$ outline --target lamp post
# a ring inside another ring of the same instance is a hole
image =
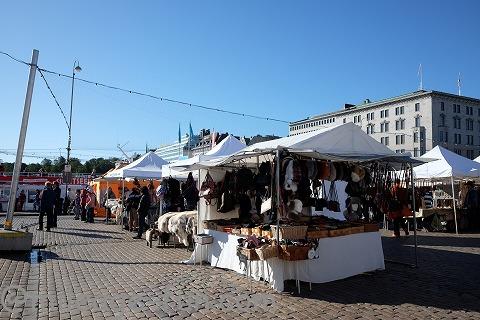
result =
[[[69,116],[68,135],[67,156],[65,169],[65,173],[67,173],[67,166],[69,166],[70,157],[71,145],[71,133],[72,113],[73,107],[74,91],[75,75],[81,71],[82,70],[80,66],[78,61],[75,61],[74,64],[72,71],[72,78],[71,95],[70,112]],[[67,199],[68,195],[68,185],[69,181],[67,180],[70,178],[67,178],[66,187],[65,199]],[[72,168],[68,167],[69,172],[71,177],[71,169]]]

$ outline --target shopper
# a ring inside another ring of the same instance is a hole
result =
[[[473,181],[467,181],[467,189],[464,204],[464,208],[466,209],[467,213],[469,228],[472,231],[476,231],[479,226],[479,222],[478,220],[479,214],[478,210],[479,206],[479,198],[477,189],[476,189]]]
[[[43,219],[46,214],[47,217],[47,223],[46,230],[48,233],[53,226],[53,212],[56,199],[55,193],[53,191],[51,182],[47,181],[41,195],[40,207],[39,222],[39,226],[37,230],[43,230]]]
[[[109,221],[111,217],[111,209],[108,205],[108,200],[111,199],[116,199],[116,196],[113,191],[111,187],[109,187],[105,193],[103,201],[103,205],[105,209],[106,213],[106,222],[110,222]]]
[[[79,188],[78,190],[77,188],[76,193],[74,200],[74,212],[75,216],[74,219],[78,221],[82,212],[82,208],[81,201],[82,201],[81,192]]]
[[[148,187],[144,186],[143,188],[142,186],[142,194],[139,203],[137,211],[138,213],[138,230],[137,235],[134,239],[141,239],[143,233],[146,229],[147,225],[146,226],[145,218],[147,217],[149,209],[150,209],[150,195]]]
[[[24,205],[26,201],[26,196],[24,190],[21,190],[20,195],[19,193],[18,204],[18,211],[20,211],[20,212],[24,210]]]
[[[53,183],[53,190],[55,194],[55,202],[53,218],[53,227],[57,227],[57,222],[58,214],[59,216],[62,212],[62,204],[61,191],[58,180]]]
[[[84,222],[90,223],[94,223],[94,210],[97,204],[97,202],[96,195],[90,187],[87,191],[88,192],[86,206],[86,215],[87,213],[86,221]]]
[[[400,180],[396,179],[394,185],[392,189],[392,194],[393,198],[390,202],[397,204],[391,207],[389,214],[389,218],[393,220],[394,230],[394,237],[400,237],[400,227],[404,230],[406,236],[410,235],[403,217],[410,215],[410,210],[408,207],[408,194],[406,189],[401,187]]]
[[[35,212],[39,212],[40,210],[41,193],[39,189],[37,189],[35,194],[34,205],[33,203],[34,210]]]
[[[141,195],[137,188],[135,187],[133,188],[132,188],[131,192],[126,201],[126,209],[128,213],[128,229],[129,231],[133,231],[138,225],[138,219],[137,210],[139,203],[139,202]]]
[[[87,210],[86,206],[88,195],[86,188],[85,186],[85,188],[81,190],[81,221],[86,221],[86,212]]]

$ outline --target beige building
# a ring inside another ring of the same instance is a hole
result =
[[[421,90],[399,96],[374,102],[367,99],[360,105],[345,104],[342,110],[312,117],[289,123],[289,135],[294,135],[348,122],[352,122],[360,126],[365,132],[397,153],[404,152],[410,152],[415,156],[419,156],[436,146],[440,145],[461,155],[471,159],[480,155],[480,99],[471,98],[442,92]]]

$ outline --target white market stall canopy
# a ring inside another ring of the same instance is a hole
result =
[[[158,179],[162,178],[162,165],[169,163],[163,159],[159,156],[153,152],[148,152],[138,159],[131,163],[121,168],[112,171],[106,174],[104,178],[133,178]]]
[[[436,179],[453,177],[454,178],[476,178],[480,177],[480,163],[466,158],[437,145],[436,147],[431,150],[419,158],[428,159],[437,159],[414,168],[414,174],[416,179]]]
[[[385,161],[398,162],[416,162],[410,158],[410,154],[398,154],[368,135],[358,126],[352,123],[347,123],[340,125],[331,127],[311,132],[258,143],[252,145],[225,159],[211,161],[202,163],[204,168],[215,166],[224,165],[241,160],[248,162],[253,162],[255,157],[272,153],[279,148],[288,150],[291,152],[313,158],[352,161],[368,161],[381,159]]]
[[[170,169],[172,173],[181,171],[188,170],[196,164],[211,161],[217,161],[225,158],[245,148],[246,145],[233,136],[230,135],[225,138],[217,145],[205,154],[197,155],[191,158],[186,159],[177,161],[168,165],[164,166],[165,169]]]

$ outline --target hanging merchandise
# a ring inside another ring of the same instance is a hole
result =
[[[207,172],[204,180],[202,183],[201,188],[198,196],[204,198],[207,205],[211,205],[213,199],[215,199],[218,197],[218,193],[217,189],[216,184],[208,171]]]
[[[331,211],[336,212],[340,212],[340,205],[338,199],[338,197],[334,181],[330,182],[330,185],[328,197],[327,208]]]
[[[317,165],[317,179],[322,180],[328,180],[328,179],[330,176],[330,166],[329,162],[325,161],[319,161]]]
[[[321,183],[322,192],[321,195],[318,193],[318,189],[320,188],[316,188],[317,192],[315,202],[315,210],[318,211],[323,211],[324,208],[327,207],[328,203],[325,197],[326,197],[327,194],[325,189],[325,185],[323,181]]]
[[[197,203],[199,199],[199,192],[197,188],[196,183],[191,172],[190,172],[187,179],[184,183],[182,183],[181,189],[183,198],[185,199],[186,207],[187,210],[194,210],[196,207]]]
[[[236,172],[235,177],[235,184],[236,192],[237,192],[241,193],[246,192],[252,189],[254,184],[254,177],[252,171],[249,169],[244,167],[242,168]]]
[[[226,171],[223,181],[218,184],[218,188],[219,196],[217,206],[217,212],[225,213],[234,210],[236,201],[234,192],[235,188],[234,173],[229,171]]]

